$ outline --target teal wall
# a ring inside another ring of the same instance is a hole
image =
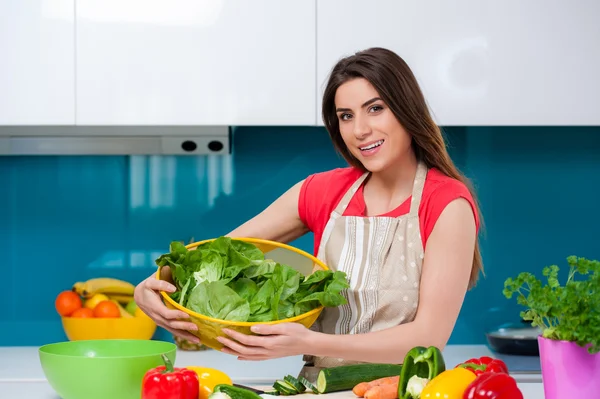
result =
[[[100,276],[117,277],[137,283],[154,271],[154,257],[167,250],[170,240],[204,239],[224,234],[260,211],[295,182],[312,173],[344,165],[343,161],[334,153],[326,132],[320,128],[236,128],[233,137],[233,153],[228,156],[194,157],[99,156],[69,157],[0,157],[0,248],[3,263],[0,296],[0,345],[38,345],[66,339],[54,307],[54,299],[60,291],[70,288],[74,282]],[[454,344],[485,343],[484,331],[506,321],[517,321],[519,308],[501,295],[503,280],[525,269],[538,273],[544,265],[556,263],[563,266],[567,256],[573,254],[598,259],[600,255],[598,226],[600,222],[600,128],[566,127],[446,128],[452,158],[475,183],[487,227],[481,241],[487,276],[469,293],[451,340]],[[310,234],[293,243],[305,250],[312,251],[312,238]],[[172,338],[160,329],[155,337],[162,339]]]

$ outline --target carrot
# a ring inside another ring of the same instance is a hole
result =
[[[358,384],[352,390],[355,395],[360,398],[363,397],[363,396],[369,388],[369,382],[362,382]]]
[[[372,387],[365,393],[364,398],[367,399],[394,399],[398,398],[398,384],[392,384],[384,384]]]
[[[381,378],[368,382],[362,382],[356,385],[353,389],[353,393],[358,397],[363,397],[368,390],[373,387],[385,384],[396,384],[396,389],[399,381],[399,376],[392,376],[390,377],[385,377]]]

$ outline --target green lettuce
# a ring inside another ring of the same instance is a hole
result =
[[[263,252],[251,243],[225,237],[220,237],[215,240],[202,244],[194,250],[187,250],[182,242],[171,242],[170,251],[156,259],[157,266],[170,266],[177,291],[171,294],[171,298],[181,305],[193,311],[216,319],[236,321],[264,322],[284,319],[300,315],[320,306],[336,307],[347,303],[341,292],[349,287],[345,272],[319,270],[310,275],[305,276],[291,267],[265,258]]]

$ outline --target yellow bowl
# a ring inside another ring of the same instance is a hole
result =
[[[215,319],[192,311],[178,304],[166,292],[160,291],[167,308],[180,310],[190,315],[190,321],[198,326],[198,331],[189,331],[199,338],[204,345],[219,351],[223,346],[216,338],[220,336],[225,337],[221,329],[225,328],[249,335],[255,335],[251,332],[250,327],[257,324],[277,324],[289,322],[297,322],[308,328],[317,320],[323,309],[321,306],[301,315],[286,319],[268,322],[241,322]],[[234,239],[254,244],[264,253],[266,258],[271,259],[279,263],[288,265],[304,275],[308,275],[317,270],[328,270],[327,266],[317,258],[297,248],[277,242],[253,238],[239,238]],[[206,242],[215,240],[210,239],[189,244],[185,247],[190,250]],[[162,279],[160,267],[156,274],[156,279]]]
[[[129,318],[88,318],[62,317],[62,322],[63,328],[67,336],[70,341],[85,340],[112,339],[138,339],[147,340],[152,338],[157,327],[154,321],[147,316],[143,314]]]

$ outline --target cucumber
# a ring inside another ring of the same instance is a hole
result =
[[[306,387],[304,388],[311,390],[313,393],[318,394],[319,394],[319,392],[315,386],[304,377],[303,376],[299,376],[298,380]]]
[[[227,384],[219,384],[214,387],[213,392],[209,397],[213,395],[213,398],[220,398],[219,392],[227,395],[232,399],[262,399],[262,397],[255,393],[249,390],[243,388],[237,387]]]
[[[358,384],[362,382],[369,382],[381,378],[393,376],[399,376],[401,371],[402,365],[374,363],[367,363],[363,364],[357,364],[334,367],[320,370],[317,379],[317,389],[320,394],[339,391],[350,390]]]
[[[286,375],[282,380],[277,380],[273,385],[274,390],[283,396],[294,395],[300,394],[305,392],[308,387],[305,385],[298,379],[290,375]]]
[[[294,377],[290,375],[288,375],[284,377],[284,381],[288,383],[294,387],[298,394],[299,393],[303,393],[306,389],[306,388],[299,380]]]
[[[286,396],[291,395],[295,395],[299,393],[294,386],[283,380],[278,380],[273,384],[273,388],[280,393],[280,395]]]

